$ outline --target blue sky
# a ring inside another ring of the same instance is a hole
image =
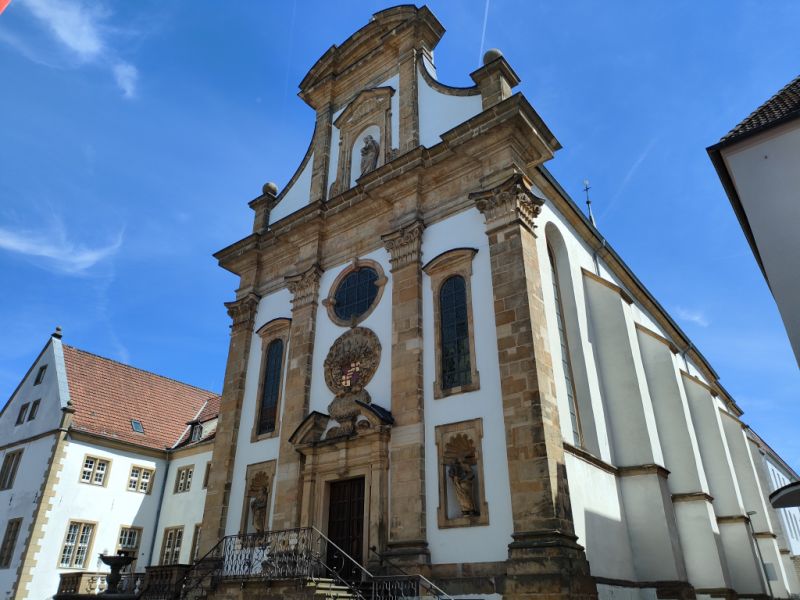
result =
[[[314,124],[313,112],[296,95],[298,82],[328,46],[342,41],[390,2],[277,2],[13,0],[0,20],[0,403],[7,399],[57,323],[70,344],[213,390],[221,390],[228,345],[228,319],[222,302],[233,298],[236,278],[217,267],[211,253],[247,235],[253,223],[247,202],[258,195],[265,180],[285,185],[305,152]],[[572,197],[580,199],[583,178],[590,178],[597,226],[708,358],[745,412],[744,418],[796,468],[800,469],[798,370],[778,313],[704,150],[798,73],[800,3],[792,2],[539,2],[524,0],[430,2],[429,6],[448,30],[436,52],[437,73],[445,84],[470,85],[469,72],[478,67],[482,48],[500,47],[523,81],[519,86],[565,147],[548,166]]]

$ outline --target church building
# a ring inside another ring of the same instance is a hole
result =
[[[240,277],[235,300],[227,303],[233,326],[201,537],[201,552],[221,560],[214,574],[217,597],[265,597],[281,588],[219,586],[227,579],[278,582],[289,577],[272,566],[304,544],[328,548],[316,556],[331,579],[378,583],[396,567],[420,576],[430,595],[468,597],[786,597],[799,591],[787,529],[765,499],[773,488],[765,455],[775,455],[742,421],[742,410],[719,383],[714,369],[566,194],[544,165],[562,147],[526,97],[512,90],[521,80],[499,51],[489,51],[466,89],[438,81],[433,53],[445,30],[429,9],[405,5],[381,11],[343,43],[328,50],[301,81],[299,97],[315,111],[317,127],[293,177],[280,192],[270,183],[249,206],[254,212],[253,232],[215,255],[221,266]],[[262,558],[242,563],[258,547]]]
[[[173,572],[150,569],[143,597],[242,600],[280,597],[541,599],[784,598],[800,593],[795,562],[800,540],[795,514],[771,509],[768,493],[798,476],[742,421],[742,412],[704,356],[577,207],[544,165],[562,147],[526,97],[513,91],[521,79],[499,51],[488,51],[468,88],[450,87],[437,78],[433,54],[445,30],[428,8],[403,5],[378,12],[358,31],[323,54],[300,83],[300,98],[314,110],[316,125],[305,156],[283,190],[269,183],[249,205],[254,212],[253,231],[215,255],[222,267],[240,277],[235,298],[226,304],[233,325],[196,557]]]

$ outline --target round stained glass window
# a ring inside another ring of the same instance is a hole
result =
[[[375,300],[379,290],[378,281],[379,276],[375,269],[368,267],[361,267],[351,272],[344,277],[337,287],[333,297],[334,301],[333,308],[336,317],[344,321],[351,321],[357,319],[369,310]]]

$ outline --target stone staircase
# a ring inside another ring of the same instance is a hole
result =
[[[315,578],[307,581],[306,587],[313,591],[313,596],[329,600],[358,600],[365,597],[353,588],[352,589],[333,579],[325,578]]]

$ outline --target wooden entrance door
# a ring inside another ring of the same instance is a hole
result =
[[[328,521],[328,536],[330,540],[356,561],[363,565],[364,494],[365,484],[363,477],[330,483],[330,495]],[[342,577],[352,581],[360,579],[360,570],[330,544],[327,551],[328,566],[333,569]]]

